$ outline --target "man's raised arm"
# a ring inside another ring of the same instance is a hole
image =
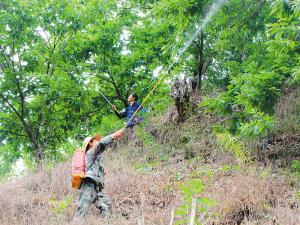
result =
[[[96,145],[94,149],[92,149],[93,153],[93,155],[101,154],[105,150],[107,146],[113,142],[113,140],[117,139],[121,139],[124,135],[124,129],[120,129],[122,130],[117,131],[114,133],[106,136],[99,141]]]

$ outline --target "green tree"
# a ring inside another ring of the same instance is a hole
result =
[[[286,80],[297,84],[297,72],[299,69],[299,50],[298,33],[296,28],[299,20],[299,10],[298,12],[295,0],[290,8],[284,1],[276,1],[272,4],[273,8],[270,12],[270,16],[271,22],[263,24],[265,28],[265,33],[258,36],[253,40],[252,47],[253,51],[247,57],[241,65],[241,71],[232,76],[226,92],[221,93],[217,99],[211,99],[202,104],[210,110],[220,115],[226,115],[228,119],[229,130],[234,133],[240,133],[246,137],[263,137],[268,135],[272,129],[274,124],[272,117],[274,113],[274,106],[278,98],[281,94]]]
[[[82,33],[90,24],[92,16],[98,15],[103,19],[106,12],[102,10],[103,2],[95,1],[86,6],[79,1],[46,1],[41,2],[21,1],[2,1],[1,6],[1,66],[0,98],[1,110],[1,139],[17,146],[11,150],[32,154],[38,164],[42,163],[46,157],[50,158],[56,155],[56,149],[60,143],[64,142],[76,132],[86,132],[87,120],[93,113],[104,107],[102,101],[96,92],[95,80],[86,76],[80,63],[88,58],[88,48],[92,48],[93,43],[88,42],[89,37],[82,38],[78,33]],[[88,122],[94,122],[98,118],[94,118]],[[79,46],[73,43],[82,43]]]

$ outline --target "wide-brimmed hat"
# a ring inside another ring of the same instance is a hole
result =
[[[85,138],[83,142],[83,149],[86,153],[87,149],[87,148],[90,142],[91,141],[95,139],[98,141],[99,141],[103,138],[98,134],[93,135],[95,136],[90,136]]]

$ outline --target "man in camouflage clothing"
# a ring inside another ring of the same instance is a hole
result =
[[[79,218],[84,218],[90,205],[94,203],[96,207],[100,210],[100,214],[102,217],[106,217],[110,211],[111,205],[111,200],[103,193],[104,185],[104,172],[102,154],[108,145],[115,139],[123,138],[124,133],[123,129],[116,132],[101,139],[101,136],[97,134],[92,137],[86,137],[83,144],[83,148],[86,152],[86,174],[83,182],[80,188],[80,194],[78,207],[74,217]]]

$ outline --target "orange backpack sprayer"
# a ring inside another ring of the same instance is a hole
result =
[[[82,149],[77,149],[74,154],[73,158],[72,169],[72,188],[79,189],[81,185],[82,181],[85,176],[85,151]]]
[[[83,148],[81,149],[77,149],[74,154],[73,158],[72,173],[72,181],[71,183],[73,188],[78,189],[80,188],[82,182],[85,177],[86,169],[86,165],[85,158],[86,150],[90,142],[90,141],[95,140],[99,141],[103,138],[98,134],[94,134],[96,135],[90,137],[86,137],[83,143]]]

